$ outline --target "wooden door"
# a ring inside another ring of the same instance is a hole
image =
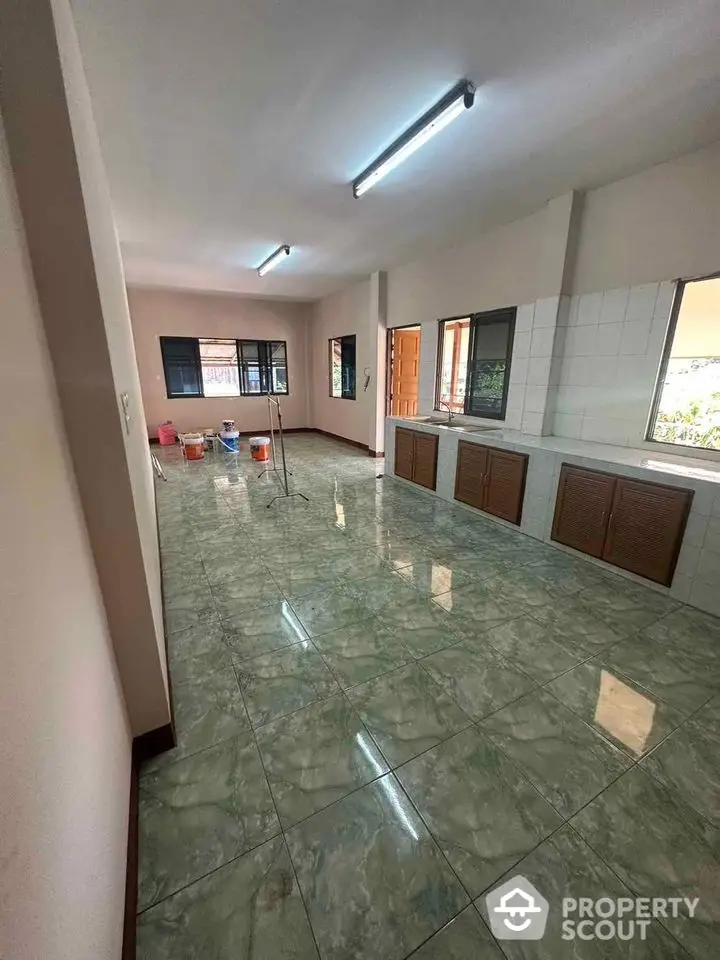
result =
[[[616,485],[616,478],[610,475],[563,464],[561,469],[551,539],[595,557],[602,557],[609,517]]]
[[[483,509],[485,476],[487,472],[488,450],[485,446],[461,440],[458,445],[455,485],[455,499],[480,509]]]
[[[416,431],[409,430],[404,428],[397,427],[395,433],[395,462],[394,467],[396,476],[409,480],[413,480],[414,450],[414,439]]]
[[[488,465],[483,510],[515,524],[520,525],[528,461],[528,455],[488,447]]]
[[[666,586],[671,584],[693,496],[693,491],[618,477],[610,515],[606,540],[602,558],[615,565]]]
[[[414,434],[414,458],[412,479],[417,483],[433,491],[436,487],[437,460],[438,450],[438,435],[422,433],[417,431]]]
[[[420,330],[394,330],[393,335],[393,348],[391,378],[391,416],[417,416],[419,381],[420,341]]]

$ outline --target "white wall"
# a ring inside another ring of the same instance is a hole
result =
[[[311,397],[311,426],[368,446],[375,415],[374,394],[371,389],[363,391],[363,370],[371,368],[374,382],[376,375],[373,358],[377,356],[377,348],[371,344],[370,316],[372,289],[371,281],[367,280],[318,301],[314,306],[309,338]],[[354,334],[356,338],[356,360],[357,380],[355,400],[329,397],[329,339]]]
[[[720,143],[586,193],[572,292],[581,293],[608,290],[659,281],[705,275],[720,271]]]
[[[280,398],[285,428],[308,427],[308,381],[306,365],[306,329],[311,309],[308,304],[258,299],[224,294],[204,294],[143,288],[130,288],[128,294],[148,435],[156,438],[158,424],[171,419],[180,431],[219,427],[223,419],[233,418],[241,431],[267,430],[268,416],[266,398],[258,397],[167,399],[159,336],[216,337],[222,339],[276,339],[286,341],[290,395]]]
[[[625,446],[638,446],[643,442],[669,320],[675,286],[672,282],[662,282],[572,296],[552,429],[554,435]]]
[[[2,705],[0,837],[0,956],[7,960],[96,960],[121,956],[131,745],[131,737],[101,594],[70,459],[7,156],[4,132],[0,125],[0,320],[3,348],[0,352],[0,433],[10,441],[0,474],[0,603],[3,639],[0,644],[0,701]]]

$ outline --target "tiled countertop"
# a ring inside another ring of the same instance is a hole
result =
[[[476,432],[450,429],[447,425],[398,417],[388,417],[389,421],[397,425],[437,434],[449,434],[462,440],[530,452],[541,451],[597,461],[603,464],[613,464],[696,481],[703,481],[720,485],[720,462],[698,458],[679,456],[660,451],[624,447],[552,436],[536,436],[509,429],[484,427]],[[457,418],[452,423],[457,426],[463,426],[463,419]]]

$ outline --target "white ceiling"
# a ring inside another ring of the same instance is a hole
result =
[[[599,185],[720,138],[720,14],[715,0],[72,0],[130,281],[301,298],[318,297],[352,279],[409,259],[434,245],[522,216],[569,189]],[[463,76],[478,84],[475,106],[361,200],[353,199],[349,182],[412,121]],[[261,281],[253,269],[281,242],[294,246],[293,257]]]

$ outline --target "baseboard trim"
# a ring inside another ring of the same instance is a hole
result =
[[[385,455],[383,451],[375,451],[371,449],[368,449],[368,455],[372,458],[384,458]]]
[[[369,447],[368,445],[319,428],[312,428],[312,432],[317,433],[332,439],[349,445],[364,451],[369,451]]]
[[[122,960],[136,960],[139,851],[139,791],[140,771],[142,763],[175,746],[175,739],[172,724],[168,724],[134,738],[132,746],[131,776],[130,781],[126,877],[123,928]]]

